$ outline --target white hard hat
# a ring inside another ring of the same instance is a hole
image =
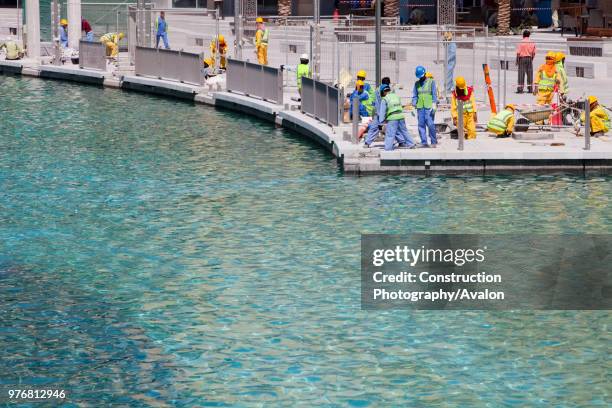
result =
[[[309,58],[308,54],[304,53],[305,54],[301,54],[300,59],[308,60]]]

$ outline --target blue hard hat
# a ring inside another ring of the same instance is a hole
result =
[[[421,79],[424,75],[425,77],[426,71],[425,67],[421,66],[417,66],[415,73],[416,77],[419,79]]]
[[[390,90],[390,86],[386,84],[382,84],[379,88],[379,94],[381,94],[386,90]]]

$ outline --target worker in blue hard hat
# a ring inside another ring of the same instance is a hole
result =
[[[407,147],[411,149],[416,146],[410,135],[406,126],[404,113],[400,98],[398,95],[391,91],[389,85],[383,85],[380,88],[380,94],[381,98],[380,107],[378,113],[378,117],[380,122],[379,129],[386,123],[385,142],[385,150],[393,150],[396,140],[400,147]]]
[[[381,80],[382,84],[378,92],[375,92],[375,98],[372,119],[368,127],[368,132],[365,141],[365,146],[368,147],[375,141],[380,131],[379,126],[381,120],[378,116],[378,112],[380,108],[381,98],[380,92],[384,89],[382,88],[386,86],[390,87],[390,77],[386,77]]]
[[[422,147],[437,147],[436,131],[433,118],[432,111],[435,111],[438,104],[436,84],[433,78],[427,76],[425,66],[417,66],[415,73],[417,80],[414,86],[413,92],[412,105],[416,107],[418,116],[418,126]],[[430,144],[428,144],[427,137],[427,132],[429,132]]]

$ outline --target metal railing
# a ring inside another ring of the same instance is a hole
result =
[[[283,105],[283,74],[281,69],[235,59],[228,59],[227,64],[226,82],[228,91],[241,93],[246,95],[260,98],[264,100]]]
[[[94,42],[90,42],[81,40],[79,43],[79,67],[83,69],[93,69],[106,71],[106,46],[103,44]]]
[[[188,53],[179,51],[159,49],[144,47],[136,47],[135,52],[135,74],[139,76],[148,76],[157,78],[189,83],[199,85],[203,85],[205,80],[203,71],[204,67],[202,54]]]
[[[306,77],[302,77],[301,106],[301,112],[311,116],[331,126],[338,126],[342,117],[343,103],[343,97],[341,89],[339,89],[326,83],[314,80]]]

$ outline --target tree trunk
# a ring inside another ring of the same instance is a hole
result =
[[[511,6],[511,0],[499,0],[497,22],[498,20],[498,30],[497,35],[510,35]]]
[[[400,0],[385,0],[384,3],[384,16],[387,17],[399,17],[400,11]]]
[[[290,16],[292,11],[292,0],[279,0],[278,3],[278,15],[281,16]]]

